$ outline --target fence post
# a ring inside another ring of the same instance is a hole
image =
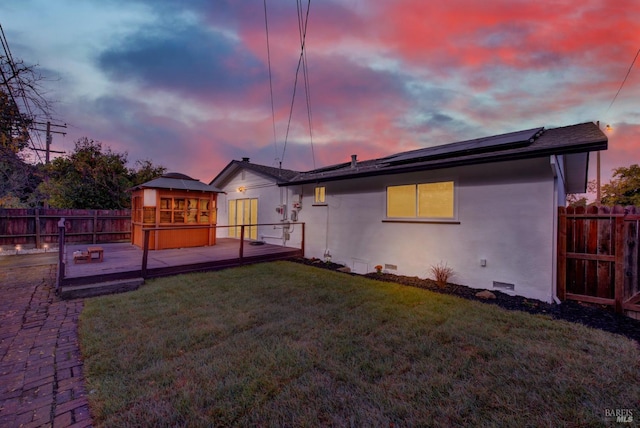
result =
[[[142,229],[144,235],[143,240],[143,254],[141,270],[141,275],[143,279],[147,279],[147,269],[148,257],[150,234],[150,229]]]
[[[615,218],[615,289],[614,293],[615,301],[615,309],[616,313],[622,313],[623,309],[622,305],[624,296],[624,247],[625,243],[624,228],[624,217],[619,216]]]
[[[92,241],[94,245],[97,244],[97,230],[98,218],[98,214],[97,210],[94,210],[93,221],[93,227],[92,231],[93,231]]]
[[[61,218],[58,223],[58,228],[59,232],[58,239],[58,245],[59,251],[58,264],[57,275],[56,288],[55,292],[58,293],[64,279],[65,271],[65,256],[64,258],[65,250],[65,218]]]
[[[40,249],[41,247],[41,235],[40,224],[39,209],[35,207],[35,241],[36,249]]]

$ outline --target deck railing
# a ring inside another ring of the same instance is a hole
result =
[[[279,227],[297,225],[301,225],[301,239],[300,244],[301,256],[304,257],[305,237],[305,223],[290,222],[286,224],[282,223],[261,223],[229,226],[225,225],[188,226],[170,227],[161,227],[147,228],[143,229],[144,236],[143,241],[143,254],[141,270],[141,274],[142,278],[147,278],[148,274],[148,260],[150,237],[151,232],[158,231],[196,229],[213,229],[217,232],[220,229],[226,229],[231,228],[240,229],[238,255],[239,264],[243,264],[245,257],[245,250],[244,248],[247,234],[244,232],[248,228],[266,226],[274,226]]]
[[[143,253],[140,268],[120,272],[100,274],[92,278],[97,281],[109,281],[121,279],[140,278],[145,278],[170,275],[195,271],[209,270],[235,266],[253,262],[275,260],[285,257],[304,257],[305,237],[305,223],[293,222],[289,223],[274,223],[239,225],[235,226],[197,225],[192,226],[147,228],[143,229],[144,237]],[[167,267],[148,269],[150,236],[152,232],[168,230],[203,229],[225,229],[231,227],[238,228],[239,232],[238,245],[237,257],[219,259],[208,261],[202,261]],[[257,254],[247,254],[246,243],[254,240],[243,239],[247,236],[246,229],[251,227],[264,226],[286,227],[295,225],[299,227],[299,231],[295,235],[295,244],[284,246],[286,251],[276,251]],[[65,268],[66,258],[65,239],[66,231],[64,217],[59,223],[59,238],[60,246],[56,287],[56,292],[59,292],[62,285],[81,285],[87,283],[81,278],[65,278]]]

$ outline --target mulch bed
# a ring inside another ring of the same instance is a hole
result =
[[[544,314],[553,318],[582,324],[586,326],[625,336],[638,342],[640,347],[640,321],[615,313],[610,307],[590,304],[568,300],[559,304],[551,304],[533,299],[529,299],[519,296],[512,296],[498,291],[490,290],[497,297],[493,299],[484,299],[475,296],[481,290],[450,283],[441,288],[434,280],[415,277],[373,272],[361,276],[381,281],[392,282],[404,285],[426,289],[435,292],[452,295],[489,304],[496,305],[508,310],[517,310],[533,314]],[[345,266],[316,259],[296,258],[295,262],[335,271]]]

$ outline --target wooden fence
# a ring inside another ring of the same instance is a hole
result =
[[[131,240],[131,210],[88,210],[66,209],[0,209],[0,246],[18,246],[41,248],[45,245],[58,244],[58,222],[61,218],[65,218],[66,243],[101,243]]]
[[[640,314],[639,246],[640,220],[640,207],[603,207],[589,206],[591,207],[559,208],[558,235],[558,295],[561,300],[568,299],[598,304],[613,306],[618,313],[626,313],[636,319]]]

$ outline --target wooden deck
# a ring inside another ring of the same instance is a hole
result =
[[[63,256],[65,262],[64,275],[60,283],[61,287],[92,284],[131,278],[152,278],[190,272],[220,269],[258,262],[280,260],[303,256],[303,251],[298,248],[267,244],[253,245],[245,241],[243,247],[243,255],[240,259],[240,243],[239,239],[219,238],[214,246],[148,251],[147,270],[143,273],[142,268],[143,250],[129,243],[101,244],[104,251],[104,258],[103,262],[74,263],[73,256],[74,251],[87,251],[87,245],[68,245]]]

